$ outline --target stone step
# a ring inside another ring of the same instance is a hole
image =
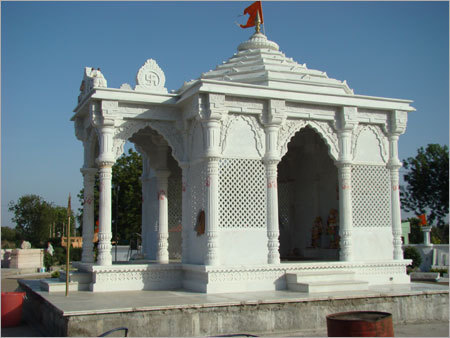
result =
[[[64,280],[64,282],[54,278],[49,278],[51,279],[41,279],[40,282],[40,287],[42,291],[46,291],[50,293],[57,292],[65,292],[66,288],[66,284]],[[90,288],[90,283],[81,283],[73,281],[74,282],[69,282],[69,291],[88,291]]]
[[[302,283],[288,283],[288,289],[292,291],[312,293],[324,292],[345,291],[368,290],[368,282],[363,281],[349,280],[335,280],[333,281],[329,281]]]
[[[86,272],[74,271],[70,271],[69,277],[69,281],[72,282],[78,282],[82,284],[88,284],[92,282],[92,277],[90,273]],[[60,274],[59,281],[65,282],[66,280],[66,271],[62,270],[60,270]]]
[[[340,280],[350,280],[348,281],[354,280],[355,273],[351,271],[320,271],[316,272],[310,272],[288,273],[286,275],[287,283],[295,283],[316,282],[320,282]]]

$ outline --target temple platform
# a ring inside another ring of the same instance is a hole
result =
[[[418,283],[369,286],[367,290],[315,293],[297,292],[285,290],[275,291],[209,294],[190,292],[184,290],[164,291],[121,291],[96,293],[87,291],[73,291],[66,297],[64,292],[49,293],[41,290],[39,281],[21,279],[20,284],[27,293],[27,298],[24,305],[24,319],[50,336],[96,336],[111,329],[124,326],[129,329],[129,336],[205,336],[231,334],[237,333],[262,335],[292,332],[310,332],[326,328],[326,315],[346,311],[366,310],[391,312],[393,316],[394,330],[396,324],[428,322],[433,321],[449,321],[449,290],[448,285]]]

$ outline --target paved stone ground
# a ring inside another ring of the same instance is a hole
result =
[[[11,269],[1,268],[1,292],[12,292],[16,291],[19,287],[17,280],[20,279],[26,279],[31,280],[35,279],[50,278],[51,274],[49,273],[34,273],[20,274],[20,270],[16,269]]]

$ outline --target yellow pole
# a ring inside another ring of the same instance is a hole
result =
[[[70,221],[71,201],[71,197],[69,192],[68,206],[67,210],[68,216],[68,220],[66,234],[67,241],[66,242],[66,287],[65,296],[68,296],[69,286],[69,270],[70,250]]]

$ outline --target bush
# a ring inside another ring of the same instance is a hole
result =
[[[412,268],[418,268],[421,264],[422,262],[422,258],[419,252],[416,248],[412,247],[406,247],[404,250],[404,259],[412,259],[412,264],[408,266]]]
[[[1,248],[4,249],[14,249],[16,248],[16,244],[14,242],[7,240],[2,240],[1,243]]]
[[[44,255],[44,265],[47,271],[49,271],[51,266],[53,266],[56,262],[55,256],[50,255],[48,252],[45,252]]]
[[[59,278],[60,276],[60,272],[58,271],[54,271],[53,273],[52,271],[51,278]]]
[[[439,269],[433,268],[429,270],[431,271],[429,272],[437,272],[441,275],[439,276],[443,276],[444,273],[448,273],[448,269]]]

